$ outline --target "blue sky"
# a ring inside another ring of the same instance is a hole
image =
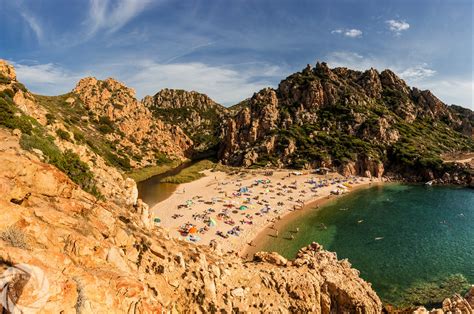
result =
[[[440,1],[436,0],[353,0],[307,1],[297,0],[30,0],[0,0],[0,57],[15,63],[18,76],[33,92],[50,95],[65,93],[71,90],[81,77],[94,76],[101,79],[113,77],[136,89],[139,98],[156,92],[163,88],[182,88],[206,93],[218,102],[229,105],[251,96],[255,92],[266,86],[276,87],[280,81],[288,75],[320,60],[328,62],[331,67],[342,66],[363,70],[372,67],[379,69],[391,68],[412,85],[424,89],[430,89],[445,102],[473,108],[473,5],[471,0]]]

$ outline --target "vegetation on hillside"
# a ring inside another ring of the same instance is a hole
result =
[[[72,93],[56,96],[50,96],[34,95],[39,104],[48,110],[48,121],[53,121],[58,119],[64,122],[68,130],[72,131],[74,140],[80,143],[84,143],[90,147],[95,153],[102,157],[108,164],[127,172],[131,169],[130,158],[133,158],[133,154],[118,149],[116,143],[109,141],[104,135],[114,132],[120,134],[120,130],[116,129],[115,125],[106,117],[100,117],[97,120],[92,117],[79,99]],[[57,130],[58,136],[64,139],[68,139],[64,132],[68,133],[63,130]],[[71,103],[65,102],[69,98],[73,98],[75,102]]]
[[[78,155],[68,149],[64,153],[55,145],[53,137],[48,135],[45,129],[33,118],[26,115],[20,110],[15,105],[12,98],[14,94],[14,91],[7,89],[0,93],[0,125],[9,129],[18,129],[22,131],[20,142],[21,147],[26,150],[31,150],[36,149],[41,151],[46,162],[55,166],[69,176],[71,180],[78,184],[82,188],[86,191],[99,198],[101,197],[95,184],[94,176],[87,164],[81,161]],[[60,138],[70,140],[70,136],[68,132],[59,129],[57,133]]]

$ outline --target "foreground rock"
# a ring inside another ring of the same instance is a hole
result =
[[[82,190],[54,167],[43,163],[35,156],[18,148],[17,138],[0,130],[2,146],[0,153],[0,182],[1,194],[0,231],[15,230],[16,238],[0,236],[0,263],[5,268],[18,263],[26,263],[41,268],[50,282],[49,300],[43,310],[49,312],[74,311],[95,312],[148,312],[166,310],[198,312],[231,311],[295,312],[380,313],[381,302],[371,288],[346,261],[338,261],[335,254],[324,251],[314,245],[301,251],[298,258],[291,263],[245,262],[232,253],[223,253],[218,250],[194,245],[168,238],[164,230],[148,228],[141,223],[140,215],[130,206],[99,201]],[[23,290],[18,302],[28,302],[21,298],[32,294]],[[21,204],[12,200],[25,199]]]

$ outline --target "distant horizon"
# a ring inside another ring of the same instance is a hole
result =
[[[473,3],[468,0],[455,0],[450,2],[422,0],[416,2],[392,0],[382,2],[370,0],[309,1],[263,0],[250,2],[237,0],[223,2],[215,0],[175,1],[169,0],[71,0],[67,2],[56,0],[34,1],[30,0],[14,1],[0,0],[0,57],[12,62],[16,68],[18,77],[33,93],[51,95],[63,94],[72,90],[81,77],[93,76],[102,79],[111,77],[136,90],[138,100],[165,88],[191,90],[205,94],[218,103],[229,106],[248,98],[265,87],[276,88],[281,80],[302,69],[307,64],[315,65],[317,60],[325,62],[332,68],[342,66],[361,71],[374,68],[379,71],[390,69],[407,82],[409,86],[432,91],[440,100],[449,105],[453,104],[474,110],[474,102],[472,18]]]

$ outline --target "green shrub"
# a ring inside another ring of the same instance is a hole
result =
[[[63,154],[54,143],[52,137],[48,136],[27,135],[23,134],[20,140],[21,147],[26,150],[32,150],[33,148],[41,150],[49,163],[53,165],[66,174],[72,181],[76,183],[84,190],[90,193],[98,198],[102,198],[102,196],[98,191],[95,185],[94,177],[87,164],[80,160],[79,156],[70,150],[66,150]]]
[[[1,74],[0,75],[0,84],[9,84],[11,81],[12,80],[7,77]]]
[[[26,87],[21,83],[17,82],[13,85],[13,88],[15,91],[20,90],[24,92],[28,92],[27,91]]]
[[[99,123],[98,129],[100,132],[105,134],[112,133],[114,130],[115,129],[114,124],[110,119],[109,117],[105,116],[101,116],[100,118],[99,116],[98,125]]]
[[[82,143],[86,142],[85,141],[85,137],[84,134],[80,131],[78,130],[74,130],[73,133],[74,138],[77,142]]]
[[[47,120],[47,124],[49,125],[55,122],[56,120],[55,116],[53,114],[49,113],[48,112],[45,116]]]
[[[0,124],[10,129],[21,129],[22,133],[31,134],[33,127],[30,119],[19,111],[9,100],[4,98],[0,98]]]
[[[66,131],[62,129],[58,129],[57,128],[56,133],[59,137],[60,138],[64,140],[70,141],[71,137],[70,139],[70,134]]]

